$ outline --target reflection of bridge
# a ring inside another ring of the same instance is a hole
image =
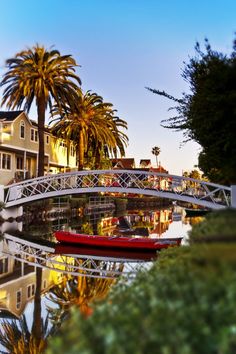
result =
[[[139,194],[164,198],[180,201],[187,202],[214,209],[224,208],[231,205],[231,188],[203,181],[185,177],[151,172],[132,170],[96,170],[92,171],[82,171],[53,175],[44,176],[3,187],[0,193],[0,201],[4,202],[6,208],[12,207],[42,199],[67,195],[83,193],[105,192],[112,193],[122,193]]]
[[[96,278],[105,278],[114,279],[121,276],[130,278],[134,277],[139,270],[144,269],[151,263],[144,260],[136,259],[128,259],[116,257],[98,256],[82,254],[75,255],[67,254],[56,254],[54,248],[41,245],[18,238],[5,233],[3,242],[5,242],[3,254],[12,257],[19,262],[44,269],[47,269],[61,273],[76,276],[80,276]]]

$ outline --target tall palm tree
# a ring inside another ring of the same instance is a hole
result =
[[[159,155],[161,151],[159,147],[156,146],[152,148],[152,155],[153,153],[156,157],[156,161],[157,167],[158,169],[158,155]]]
[[[44,135],[45,117],[46,109],[52,107],[52,103],[56,102],[60,110],[61,105],[73,99],[76,91],[81,82],[80,78],[75,73],[75,68],[77,65],[74,59],[69,55],[62,56],[58,50],[48,50],[43,46],[37,44],[31,49],[24,50],[16,54],[14,58],[8,59],[6,63],[8,70],[3,76],[0,86],[5,86],[2,103],[6,105],[9,109],[19,108],[23,107],[26,112],[29,112],[34,99],[37,107],[38,123],[39,149],[38,160],[38,176],[44,175]]]
[[[113,132],[117,132],[116,122],[113,118],[114,112],[110,103],[104,103],[102,97],[89,91],[81,95],[79,90],[76,100],[71,104],[62,106],[63,113],[63,117],[61,120],[61,113],[56,105],[52,111],[52,116],[53,118],[51,122],[58,121],[52,128],[52,130],[56,135],[66,139],[73,140],[75,143],[77,148],[78,164],[78,169],[82,170],[84,166],[84,154],[92,147],[95,152],[101,151],[101,147],[106,144],[114,149],[117,145],[118,140]],[[118,143],[122,142],[122,137]]]

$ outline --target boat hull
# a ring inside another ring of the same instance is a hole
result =
[[[174,246],[178,246],[181,242],[182,238],[173,238],[166,239],[156,238],[134,237],[112,236],[108,236],[88,235],[80,234],[64,231],[57,231],[54,233],[56,238],[60,243],[64,243],[75,244],[92,247],[113,248],[125,249],[134,250],[158,250],[169,247]]]
[[[110,259],[112,258],[116,259],[133,260],[152,261],[158,257],[158,250],[147,250],[149,251],[141,250],[135,250],[131,249],[127,250],[121,249],[104,248],[98,247],[93,247],[83,246],[76,244],[75,245],[63,243],[58,243],[55,247],[55,254],[77,256],[81,256],[79,255],[93,257],[102,257]]]

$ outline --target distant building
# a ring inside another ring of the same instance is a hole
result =
[[[156,168],[152,167],[148,170],[151,172],[162,173],[167,174],[169,173],[165,168],[160,165]]]
[[[114,159],[110,159],[111,165],[112,165],[112,169],[125,169],[129,170],[130,169],[134,169],[135,167],[135,159],[133,158],[112,158]]]
[[[149,168],[147,169],[151,168],[151,160],[149,159],[141,159],[140,162],[139,166],[141,167],[139,168]]]

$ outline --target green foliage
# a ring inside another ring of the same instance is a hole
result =
[[[189,94],[184,93],[181,99],[177,99],[163,91],[148,89],[157,94],[163,96],[177,103],[176,109],[177,115],[164,121],[164,126],[173,129],[183,131],[187,140],[193,139],[202,146],[202,151],[199,156],[199,166],[210,180],[220,183],[233,184],[236,180],[236,141],[235,137],[236,125],[236,39],[235,41],[231,55],[227,56],[220,52],[213,51],[207,39],[205,42],[205,52],[202,51],[198,42],[195,47],[196,56],[190,59],[189,63],[185,65],[182,76],[189,84],[190,92]]]
[[[194,243],[199,242],[225,242],[229,241],[234,242],[236,241],[236,209],[226,209],[224,210],[216,211],[209,213],[203,221],[198,224],[194,225],[192,229],[189,234],[190,242]]]
[[[175,248],[162,252],[158,260],[149,271],[139,273],[135,280],[130,284],[118,284],[110,294],[108,301],[104,302],[95,308],[93,314],[85,320],[74,308],[70,321],[63,324],[60,334],[51,342],[47,353],[51,354],[59,352],[87,354],[135,354],[151,353],[164,354],[213,354],[217,353],[226,354],[233,354],[236,350],[236,312],[235,308],[236,292],[236,261],[235,256],[236,246],[226,245],[213,245],[209,247],[196,245],[189,247]]]
[[[7,71],[3,76],[0,86],[4,86],[2,104],[6,104],[9,109],[21,108],[23,106],[24,110],[29,111],[34,101],[36,102],[38,117],[38,136],[39,144],[38,167],[38,176],[44,175],[44,137],[45,115],[47,107],[52,108],[52,102],[56,103],[61,114],[61,105],[76,98],[77,85],[81,85],[81,80],[75,73],[76,61],[69,55],[61,55],[59,51],[54,49],[47,50],[44,46],[36,45],[31,48],[22,51],[16,54],[15,57],[6,60]]]
[[[59,137],[69,140],[73,140],[76,147],[79,166],[78,165],[79,170],[83,170],[85,162],[83,158],[87,157],[87,163],[90,165],[95,163],[95,168],[100,168],[100,162],[104,157],[108,157],[109,153],[116,155],[117,151],[120,151],[121,156],[124,156],[126,147],[128,142],[128,138],[122,130],[127,129],[127,122],[115,116],[116,110],[114,110],[112,104],[104,102],[102,97],[89,91],[84,94],[79,91],[77,99],[73,103],[61,105],[60,107],[56,106],[52,111],[53,121],[58,121],[52,128],[53,133]],[[60,113],[62,109],[63,114]]]

